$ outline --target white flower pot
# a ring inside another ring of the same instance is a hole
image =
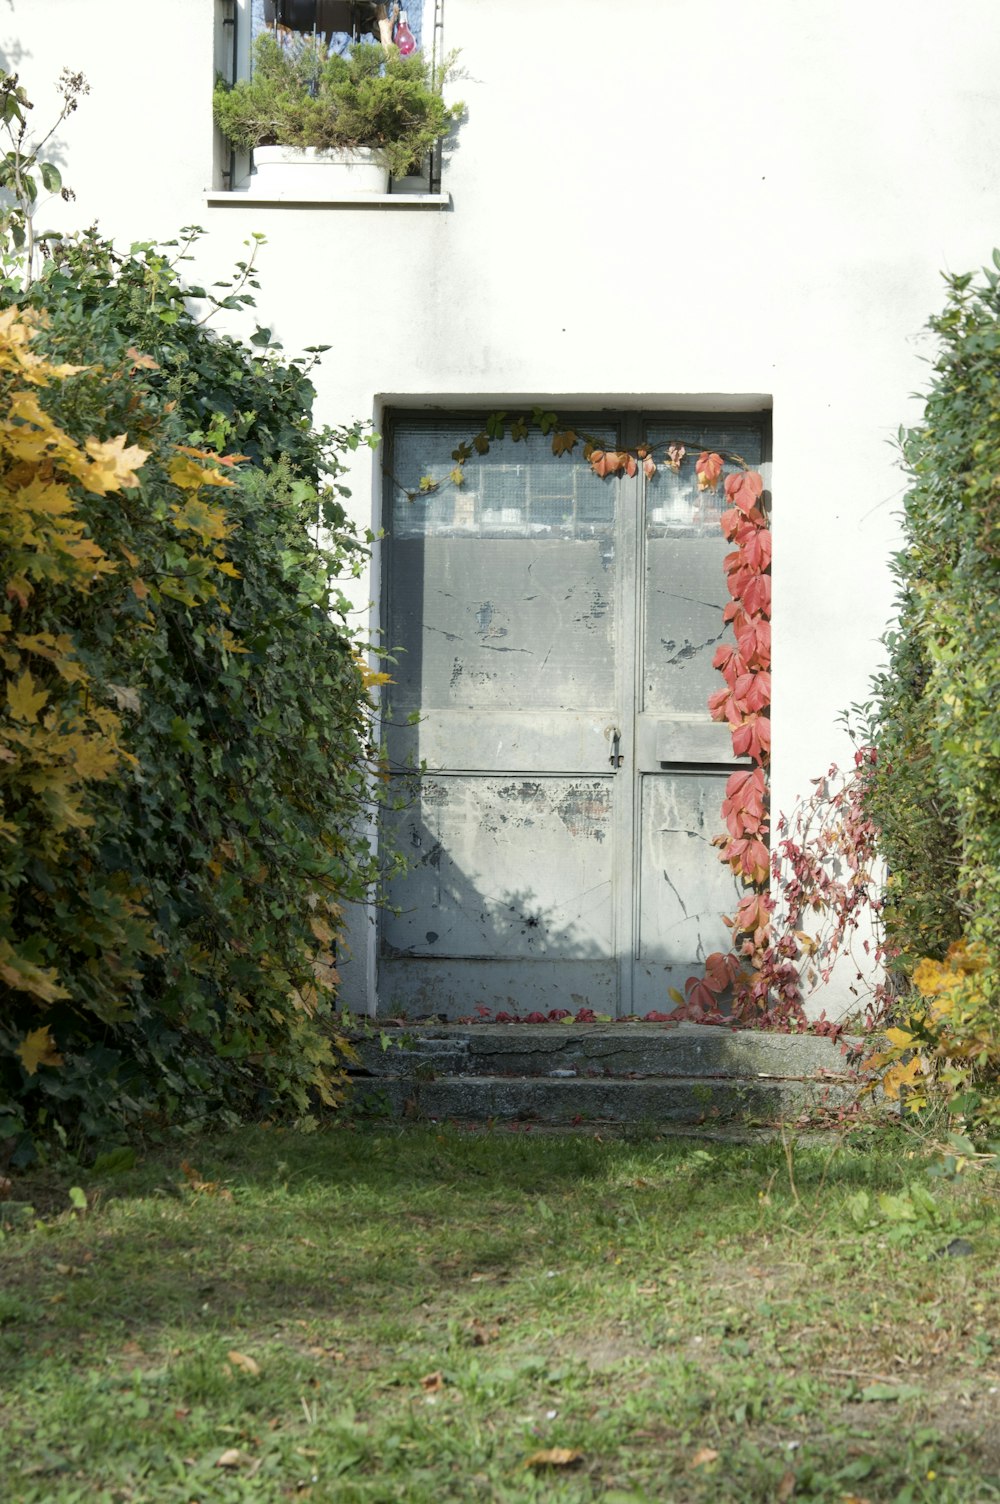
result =
[[[300,194],[310,197],[362,197],[386,193],[388,188],[388,171],[375,160],[375,153],[368,148],[340,149],[300,148],[277,145],[254,148],[254,169],[249,186],[253,193],[275,193],[285,197]]]

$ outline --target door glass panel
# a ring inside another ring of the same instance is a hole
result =
[[[550,442],[539,435],[517,444],[508,440],[468,463],[462,487],[446,483],[461,431],[403,426],[395,431],[392,472],[414,490],[423,476],[445,483],[440,491],[409,496],[398,482],[393,487],[389,585],[392,643],[406,647],[393,671],[392,717],[421,710],[587,709],[612,703],[615,678],[615,486],[596,478],[585,463],[553,456]]]
[[[689,424],[651,425],[647,435],[657,447],[677,439],[688,450],[678,475],[662,464],[646,486],[645,601],[643,644],[642,710],[671,715],[707,715],[707,698],[720,684],[712,663],[716,647],[728,633],[721,616],[729,597],[722,562],[729,549],[718,522],[725,507],[722,478],[716,491],[698,491],[694,465],[701,449],[736,452],[756,469],[761,459],[760,429],[731,420],[726,425],[693,427]],[[739,467],[727,462],[722,476]]]

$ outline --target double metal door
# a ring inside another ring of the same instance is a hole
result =
[[[385,639],[395,658],[384,707],[387,752],[398,777],[383,827],[385,842],[406,857],[407,871],[388,882],[380,925],[379,1010],[454,1015],[588,1009],[610,1015],[670,1010],[670,994],[728,939],[720,917],[736,904],[735,884],[711,843],[718,831],[725,778],[735,766],[727,727],[712,724],[705,703],[719,682],[711,661],[724,629],[726,544],[718,527],[722,493],[698,491],[693,462],[702,448],[738,453],[756,467],[761,461],[763,423],[740,415],[704,419],[631,416],[616,422],[602,415],[579,423],[615,445],[682,443],[688,451],[680,470],[597,478],[582,457],[553,456],[549,439],[506,440],[466,467],[464,483],[408,498],[424,475],[447,481],[452,452],[476,422],[401,416],[392,429],[387,470],[391,477],[384,569]]]

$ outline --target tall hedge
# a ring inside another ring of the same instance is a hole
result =
[[[366,827],[371,780],[368,679],[338,580],[360,570],[366,548],[345,519],[342,454],[360,434],[313,429],[308,367],[215,335],[197,314],[167,249],[141,245],[123,258],[92,234],[62,247],[21,308],[7,309],[0,353],[0,572],[6,597],[0,632],[6,678],[0,710],[0,1138],[29,1154],[31,1136],[57,1122],[63,1134],[106,1140],[137,1120],[307,1111],[313,1102],[335,1100],[341,1073],[335,1031],[337,939],[343,903],[362,897],[376,874]]]
[[[888,868],[887,936],[900,968],[924,1001],[913,1014],[919,1042],[940,1059],[964,1061],[956,1081],[987,1081],[995,1108],[1000,1057],[1000,252],[995,253],[981,280],[969,275],[949,277],[946,308],[930,322],[939,347],[921,424],[899,436],[909,483],[904,505],[904,545],[893,561],[898,588],[898,620],[886,637],[889,665],[876,681],[871,728],[879,756],[870,798]]]
[[[1000,956],[1000,301],[998,272],[990,269],[980,283],[969,275],[949,277],[947,307],[930,325],[940,342],[922,424],[899,435],[910,483],[904,503],[904,545],[893,562],[899,588],[897,625],[887,634],[889,668],[877,680],[878,812],[889,869],[889,920],[892,939],[907,956],[939,955],[964,932],[985,942]]]

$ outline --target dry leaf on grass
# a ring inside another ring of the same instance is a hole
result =
[[[255,1359],[236,1350],[230,1350],[227,1355],[229,1363],[235,1368],[239,1369],[252,1376],[259,1376],[261,1369]]]
[[[500,1325],[496,1323],[486,1323],[478,1318],[473,1318],[468,1324],[467,1328],[472,1344],[476,1346],[484,1346],[500,1337]]]
[[[445,1380],[442,1372],[440,1370],[424,1376],[420,1379],[420,1383],[425,1392],[432,1393],[439,1391],[444,1387]]]
[[[692,1469],[698,1467],[707,1465],[717,1460],[719,1455],[718,1451],[708,1447],[701,1447],[694,1455],[691,1460],[689,1465]]]
[[[235,1448],[231,1448],[224,1451],[216,1461],[215,1466],[221,1468],[236,1468],[242,1465],[247,1459],[244,1453]]]
[[[789,1469],[782,1476],[777,1486],[775,1493],[776,1504],[785,1504],[794,1495],[796,1480],[794,1472]]]
[[[536,1452],[526,1459],[524,1466],[528,1468],[566,1468],[575,1466],[583,1460],[583,1453],[578,1450],[563,1448],[553,1448]]]

